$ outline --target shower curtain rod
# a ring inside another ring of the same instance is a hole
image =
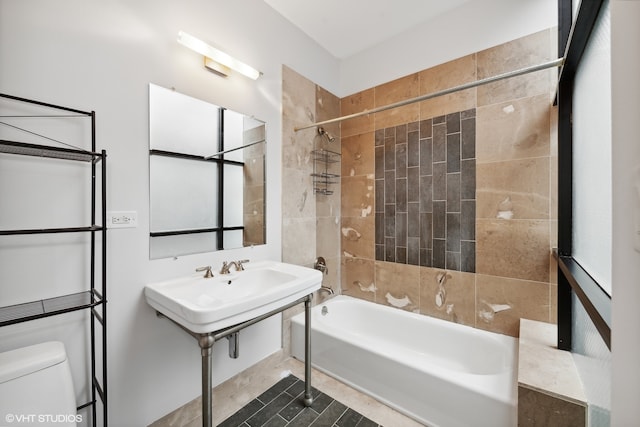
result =
[[[344,116],[294,128],[294,132],[314,127],[342,121],[403,106],[459,91],[468,89],[505,79],[522,75],[550,68],[563,66],[564,58],[559,58],[554,60],[537,65],[531,66],[475,81],[456,86],[450,88],[416,97],[368,110]]]

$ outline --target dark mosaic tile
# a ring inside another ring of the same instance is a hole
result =
[[[350,408],[348,408],[335,424],[336,427],[351,427],[355,426],[362,420],[363,416],[357,412]]]
[[[469,160],[463,160],[461,167],[461,193],[460,195],[461,199],[471,200],[476,198],[476,159],[471,159]]]
[[[432,259],[432,250],[426,249],[422,249],[421,247],[420,252],[420,266],[427,267],[431,267],[433,266]]]
[[[396,176],[397,178],[406,177],[407,173],[407,146],[406,142],[401,144],[396,144],[396,148],[395,152],[396,158],[395,164]]]
[[[299,413],[297,417],[292,420],[289,424],[291,426],[302,427],[306,427],[311,425],[319,416],[319,414],[311,408],[306,408]]]
[[[251,427],[258,427],[262,426],[281,410],[285,406],[289,404],[294,398],[292,400],[291,396],[285,393],[280,394],[271,401],[266,406],[262,408],[246,421]]]
[[[419,162],[420,168],[420,175],[432,175],[432,169],[433,158],[432,145],[433,147],[432,138],[426,139],[420,139],[420,158]]]
[[[446,120],[447,132],[448,134],[460,132],[460,112],[454,112],[456,113],[447,114],[446,116]]]
[[[384,223],[384,237],[395,237],[395,221],[396,209],[395,204],[385,204]]]
[[[411,167],[407,169],[407,202],[420,202],[420,175],[418,167]]]
[[[385,139],[391,137],[393,137],[395,140],[395,127],[384,128],[384,133]]]
[[[433,229],[432,231],[433,223],[433,213],[420,213],[420,249],[431,249],[432,247]]]
[[[432,142],[433,140],[432,153],[432,162],[442,162],[446,161],[446,126],[444,123],[439,125],[433,125],[433,135]]]
[[[385,134],[385,133],[384,129],[378,129],[380,130],[376,130],[374,135],[375,141],[375,146],[384,146]]]
[[[461,177],[460,173],[448,173],[446,180],[446,193],[447,191],[446,199],[447,203],[446,208],[447,212],[460,212],[460,199]]]
[[[472,273],[475,273],[475,241],[466,241],[462,240],[461,243],[461,271]]]
[[[419,238],[420,236],[420,220],[419,203],[408,203],[407,226],[407,236]]]
[[[420,138],[428,138],[432,137],[432,119],[427,119],[425,120],[421,120],[420,123]]]
[[[460,164],[461,160],[460,155],[460,133],[453,134],[447,135],[447,173],[460,172]]]
[[[446,200],[446,163],[433,163],[433,200]]]
[[[386,137],[385,139],[384,150],[385,170],[395,170],[395,137]]]
[[[385,184],[384,191],[384,199],[386,204],[395,203],[395,171],[386,171],[384,180]]]
[[[406,212],[397,212],[395,220],[395,226],[396,234],[395,232],[396,242],[396,246],[406,246],[407,240],[407,226],[408,220]]]
[[[416,121],[415,121],[408,124],[407,125],[407,130],[408,132],[412,132],[419,131],[420,129],[420,122]]]
[[[409,167],[420,166],[420,145],[419,132],[416,131],[408,133],[407,146],[407,166]]]
[[[295,383],[297,380],[296,376],[289,375],[271,387],[266,391],[257,397],[257,399],[266,404],[270,402],[279,395]]]
[[[276,415],[273,417],[264,424],[263,423],[263,427],[283,427],[287,426],[288,422],[284,419],[278,415]]]
[[[396,198],[395,202],[396,206],[396,212],[407,212],[407,178],[397,178],[396,181]]]
[[[407,264],[414,265],[420,265],[420,241],[419,237],[409,237],[407,247]]]
[[[475,118],[469,118],[461,121],[461,125],[462,131],[461,133],[462,145],[461,157],[464,159],[476,158],[476,123]]]
[[[443,116],[438,116],[433,118],[432,120],[434,125],[437,124],[444,123],[446,122],[446,118],[443,114]]]
[[[444,239],[446,236],[446,201],[433,201],[433,238]]]
[[[375,244],[384,244],[385,227],[384,222],[384,213],[377,213],[375,216]]]
[[[446,264],[445,268],[449,270],[453,270],[460,271],[460,262],[461,254],[458,252],[446,252]]]
[[[461,111],[460,114],[461,119],[465,119],[469,118],[476,117],[476,109],[474,108],[471,109],[463,111]]]
[[[401,264],[406,264],[407,262],[407,249],[406,247],[396,246],[396,253],[395,262]]]
[[[286,421],[290,421],[298,415],[305,407],[303,401],[299,398],[293,398],[287,405],[278,412],[278,415]],[[298,395],[294,396],[297,397]]]
[[[384,161],[384,153],[385,155],[384,147],[378,146],[380,147],[375,147],[375,179],[383,179],[384,177],[385,164]]]
[[[389,238],[385,238],[385,261],[390,262],[395,262],[395,238],[391,238],[387,237]]]
[[[263,403],[255,399],[254,399],[234,414],[222,422],[218,427],[235,427],[239,426],[248,419],[265,406]]]
[[[433,239],[432,265],[432,267],[437,268],[446,268],[445,249],[445,239]]]
[[[475,240],[476,206],[475,201],[462,200],[461,203],[460,235],[462,240]]]
[[[356,427],[378,427],[378,424],[368,418],[364,417],[356,424]]]
[[[420,203],[420,212],[432,212],[433,208],[433,176],[429,175],[425,176],[421,176],[419,180],[420,185],[418,191]]]
[[[376,244],[375,247],[375,259],[378,261],[385,261],[385,248],[384,244]]]
[[[453,252],[460,252],[460,213],[446,213],[446,228],[446,250]]]
[[[315,397],[312,403],[311,408],[319,414],[323,412],[334,400],[334,399],[327,395],[323,393],[318,392],[317,394],[314,394]]]
[[[347,409],[345,405],[339,402],[334,400],[320,415],[311,425],[313,427],[332,427],[337,420],[342,416]]]
[[[385,186],[384,188],[385,183],[384,179],[375,179],[375,212],[384,212],[384,206],[385,202],[384,198],[385,190]]]
[[[407,142],[407,126],[406,124],[402,124],[395,127],[395,132],[396,144],[402,144]]]

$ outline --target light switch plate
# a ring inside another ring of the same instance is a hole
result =
[[[137,211],[107,211],[107,228],[133,228],[137,227]]]

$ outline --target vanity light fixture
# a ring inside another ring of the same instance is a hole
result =
[[[261,74],[261,72],[221,51],[211,46],[199,39],[183,31],[179,31],[177,41],[183,45],[204,56],[204,63],[206,68],[226,77],[230,69],[238,72],[254,80],[256,80]]]

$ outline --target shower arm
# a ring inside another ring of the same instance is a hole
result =
[[[501,80],[518,76],[555,67],[561,67],[564,63],[564,58],[559,58],[554,60],[493,76],[456,86],[446,89],[412,98],[361,112],[343,116],[294,128],[294,132],[314,127],[338,122],[392,109],[456,92],[480,86]]]

